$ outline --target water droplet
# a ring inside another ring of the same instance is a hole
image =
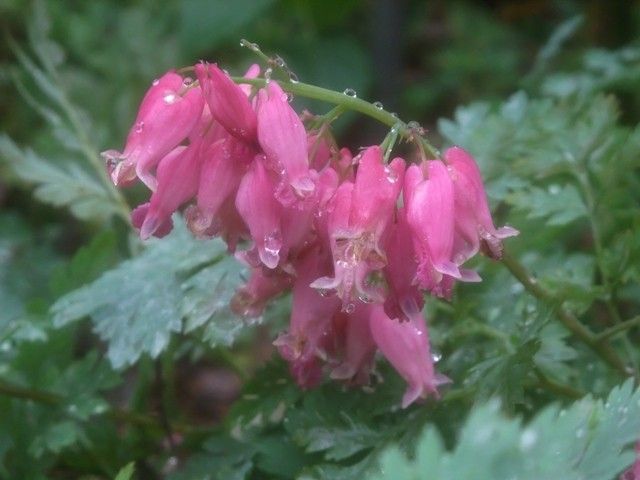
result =
[[[282,240],[280,232],[276,230],[265,236],[264,241],[264,247],[267,252],[271,254],[278,254],[282,246]]]
[[[183,80],[183,86],[185,87],[189,87],[193,82],[194,81],[193,78],[189,77],[185,77]]]
[[[290,102],[293,100],[293,96],[292,94],[288,92],[284,92],[281,98],[282,98],[283,101]]]
[[[343,311],[348,314],[350,314],[354,312],[355,310],[355,304],[353,303],[348,303],[343,307]]]
[[[320,296],[324,297],[328,297],[331,293],[329,290],[320,288],[322,289],[318,289],[317,292],[318,292]]]
[[[289,81],[294,84],[295,84],[299,83],[298,75],[291,71],[288,72],[289,77]]]
[[[269,83],[271,79],[271,76],[273,72],[273,69],[269,67],[264,72],[264,77],[267,83]]]
[[[364,303],[371,303],[374,301],[370,297],[365,294],[360,294],[358,297],[359,300]]]
[[[553,184],[548,187],[548,191],[551,195],[555,195],[559,194],[561,190],[560,186],[556,184]]]
[[[259,51],[260,49],[258,44],[256,43],[249,42],[248,40],[244,39],[243,38],[240,42],[240,46],[248,48],[253,51]]]
[[[377,101],[373,103],[373,106],[379,110],[383,110],[384,108],[383,104],[379,101]]]
[[[390,115],[396,119],[400,118],[399,117],[397,113],[396,112],[392,112],[389,114],[392,114]]]
[[[522,433],[520,439],[520,449],[524,451],[530,450],[534,446],[538,439],[538,435],[535,430],[529,429],[525,429]]]
[[[159,79],[154,79],[152,82],[152,86],[157,86],[159,83]]]
[[[343,91],[343,94],[353,98],[357,98],[357,94],[355,90],[351,88],[348,88]]]
[[[176,101],[177,97],[177,95],[173,93],[167,93],[163,98],[163,99],[166,104],[172,104]]]
[[[413,129],[417,129],[421,128],[419,123],[416,121],[410,121],[407,125],[408,128]]]
[[[276,66],[282,68],[286,67],[286,63],[283,58],[278,55],[276,55],[273,60]]]
[[[438,363],[442,358],[442,353],[438,351],[434,350],[431,353],[432,360],[434,363]]]
[[[385,166],[384,169],[387,181],[392,184],[397,182],[398,178],[398,176],[397,172],[388,166]]]
[[[135,124],[135,131],[136,133],[140,133],[143,131],[144,127],[144,121],[140,121]]]

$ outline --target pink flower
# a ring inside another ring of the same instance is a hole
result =
[[[323,297],[314,289],[309,286],[311,280],[324,271],[328,262],[327,255],[314,248],[296,264],[296,270],[299,274],[294,283],[292,293],[292,308],[289,328],[288,332],[280,335],[274,343],[282,356],[291,364],[292,372],[299,384],[309,387],[320,377],[316,374],[319,368],[318,358],[326,358],[326,350],[330,343],[332,335],[332,318],[340,307],[340,301],[335,297]]]
[[[334,262],[334,277],[321,277],[313,282],[312,286],[321,290],[335,290],[343,302],[343,309],[348,312],[355,308],[355,301],[359,299],[366,302],[384,300],[379,288],[367,283],[368,278],[371,273],[381,269],[386,263],[386,257],[381,245],[381,239],[392,217],[404,172],[404,160],[394,159],[388,167],[383,164],[380,146],[369,147],[363,154],[354,183],[346,181],[339,186],[329,208],[330,211],[327,224]]]
[[[418,259],[418,267],[416,275],[417,284],[422,288],[440,296],[444,296],[441,285],[444,275],[457,279],[462,277],[457,265],[452,261],[454,234],[454,208],[453,185],[444,164],[439,161],[428,161],[419,166],[413,165],[407,169],[404,187],[404,202],[407,213],[407,220],[412,232],[414,246]]]
[[[282,259],[281,251],[283,246],[281,226],[280,222],[283,210],[283,206],[273,197],[277,182],[272,173],[265,168],[263,156],[257,155],[249,169],[241,180],[236,198],[236,207],[249,229],[260,261],[269,269],[275,269]]]
[[[445,152],[444,157],[453,181],[455,205],[455,223],[456,233],[459,237],[459,243],[456,261],[459,265],[477,253],[481,247],[491,258],[500,259],[502,255],[502,239],[514,236],[519,233],[516,229],[506,226],[496,230],[488,206],[487,199],[479,169],[473,157],[460,147],[452,147]]]
[[[335,320],[335,324],[342,324],[335,328],[340,328],[340,338],[337,342],[339,346],[337,356],[341,357],[341,362],[331,371],[330,378],[347,381],[352,384],[365,385],[369,383],[370,375],[373,365],[376,348],[370,329],[370,317],[373,306],[359,303],[351,314],[340,313]]]
[[[427,328],[420,312],[416,312],[410,315],[409,320],[404,322],[388,317],[381,306],[375,305],[371,307],[370,322],[371,333],[376,344],[382,353],[409,385],[402,399],[402,407],[405,408],[418,399],[425,398],[429,395],[438,396],[437,386],[447,381],[446,377],[435,375],[430,349]]]
[[[134,124],[129,133],[124,152],[111,150],[101,153],[107,162],[111,177],[115,185],[125,185],[132,182],[136,176],[152,190],[156,190],[157,182],[151,171],[158,163],[165,156],[187,137],[200,118],[204,102],[199,88],[190,88],[184,84],[183,78],[174,72],[169,72],[154,82],[142,101]]]
[[[216,64],[200,63],[195,66],[197,76],[207,103],[213,117],[218,122],[232,135],[250,144],[256,142],[256,129],[257,122],[256,115],[243,89],[234,83],[228,75],[218,68]]]
[[[309,165],[307,153],[307,136],[303,125],[298,116],[288,103],[288,96],[275,81],[271,81],[266,88],[260,90],[258,94],[257,111],[257,129],[259,142],[267,157],[286,177],[288,183],[299,198],[305,198],[314,191],[315,186],[309,171]]]
[[[263,312],[267,302],[286,290],[291,286],[292,280],[290,276],[279,272],[270,272],[268,276],[263,268],[252,268],[250,277],[246,284],[238,289],[234,295],[230,303],[231,310],[238,315],[245,317],[259,317]]]
[[[190,208],[188,219],[189,228],[197,236],[205,236],[210,234],[215,217],[226,200],[235,196],[243,176],[247,170],[253,158],[253,151],[241,142],[232,137],[216,141],[203,151],[203,160],[197,194],[197,206]]]
[[[196,143],[186,147],[177,147],[160,161],[157,172],[158,186],[152,195],[149,204],[141,207],[132,213],[132,223],[140,229],[140,235],[142,239],[146,239],[158,232],[160,237],[168,233],[167,226],[171,221],[171,216],[181,205],[189,200],[195,195],[200,173],[200,159],[201,143]]]
[[[407,222],[405,209],[398,209],[396,222],[392,227],[385,246],[388,262],[384,269],[385,276],[389,291],[384,304],[385,313],[392,318],[399,318],[402,322],[421,312],[424,302],[423,296],[414,281],[417,270],[417,264],[412,239],[412,232]]]

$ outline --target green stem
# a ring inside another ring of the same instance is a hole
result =
[[[584,397],[585,393],[569,385],[560,383],[546,376],[539,368],[535,368],[534,372],[540,383],[540,387],[544,388],[552,393],[561,395],[575,400]]]
[[[399,126],[399,133],[404,139],[411,140],[416,138],[415,132],[405,123],[398,119],[396,115],[381,108],[377,107],[371,103],[354,96],[309,84],[299,82],[279,81],[279,85],[287,92],[303,97],[322,101],[328,103],[342,106],[346,109],[358,112],[368,116],[392,128],[397,125]],[[257,87],[264,87],[267,83],[266,79],[255,78],[251,79],[242,77],[231,77],[233,81],[239,84],[248,84]],[[419,140],[426,151],[434,158],[440,158],[440,152],[423,137],[419,136]]]
[[[602,284],[607,292],[604,302],[610,317],[615,325],[619,325],[622,321],[614,300],[616,296],[616,289],[607,268],[604,256],[603,236],[598,216],[596,197],[589,176],[587,160],[587,155],[591,148],[588,148],[582,156],[577,168],[575,175],[581,188],[589,214],[589,220],[594,246],[597,267],[600,272]],[[623,338],[623,343],[627,356],[633,365],[636,377],[638,375],[638,368],[635,358],[634,348],[626,334]],[[594,138],[599,138],[599,136],[594,136]]]
[[[597,341],[601,342],[607,340],[612,337],[622,332],[624,332],[636,326],[640,326],[640,315],[639,315],[628,320],[618,323],[612,327],[596,335]]]
[[[573,335],[579,339],[611,366],[625,376],[629,375],[628,368],[609,343],[599,341],[597,335],[584,325],[571,313],[567,309],[563,307],[563,301],[557,298],[539,284],[537,279],[516,259],[512,257],[505,251],[502,260],[502,262],[516,279],[519,280],[526,290],[536,298],[550,306],[560,321]]]
[[[27,400],[46,405],[53,406],[64,404],[67,399],[63,396],[56,393],[11,384],[4,381],[0,381],[0,396],[10,397],[23,400]],[[112,407],[106,414],[116,420],[139,426],[161,428],[158,418],[132,412],[122,409]],[[180,430],[184,431],[190,428],[185,425],[181,425]]]

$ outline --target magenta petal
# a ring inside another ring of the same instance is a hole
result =
[[[256,129],[257,122],[256,115],[243,89],[235,84],[231,78],[214,64],[199,63],[196,67],[196,72],[206,100],[213,117],[232,135],[249,143],[254,143],[256,139]]]
[[[189,225],[190,229],[198,236],[204,236],[211,227],[215,217],[224,202],[237,191],[243,175],[247,169],[251,156],[249,149],[245,148],[240,142],[231,138],[227,138],[216,142],[203,151],[203,161],[197,195],[197,210],[192,210]]]
[[[204,102],[199,88],[190,88],[185,91],[182,77],[173,72],[169,72],[161,78],[155,81],[143,100],[135,122],[129,133],[124,151],[119,157],[112,150],[103,154],[111,168],[111,176],[115,185],[130,183],[137,175],[151,190],[155,190],[157,182],[151,171],[161,159],[187,137],[200,118]]]
[[[479,169],[473,157],[460,147],[452,147],[445,152],[444,157],[449,166],[454,185],[456,230],[467,246],[459,250],[457,254],[459,264],[479,252],[481,242],[485,243],[487,253],[494,258],[500,258],[502,254],[502,239],[517,235],[518,231],[510,227],[503,227],[497,230],[494,225],[489,208],[486,194]]]
[[[432,395],[437,396],[437,385],[441,382],[435,374],[426,325],[420,313],[411,316],[410,321],[402,322],[388,317],[382,307],[374,306],[370,317],[371,331],[374,341],[383,354],[407,383],[408,387],[403,398],[402,407],[405,408],[418,399]]]
[[[304,127],[298,116],[288,103],[288,97],[276,82],[271,81],[267,87],[259,91],[257,108],[258,138],[260,144],[270,161],[282,167],[289,183],[299,197],[304,198],[314,192],[315,186],[310,176],[307,152],[307,139]]]
[[[437,294],[439,290],[438,286],[442,280],[443,276],[460,279],[461,275],[457,265],[453,262],[454,230],[454,206],[453,185],[445,165],[438,161],[429,161],[421,168],[411,166],[405,178],[405,196],[408,222],[413,233],[415,250],[419,259],[419,265],[416,279],[421,287]],[[420,175],[426,171],[428,179],[420,180]]]
[[[341,363],[333,369],[330,375],[332,379],[346,380],[358,384],[367,384],[373,363],[376,347],[371,333],[370,324],[370,319],[372,308],[370,305],[364,305],[360,304],[355,309],[346,319],[346,330],[343,340],[343,359]]]
[[[162,226],[181,205],[189,200],[195,195],[200,171],[200,147],[197,143],[187,147],[178,147],[162,159],[158,167],[158,187],[151,197],[148,210],[140,228],[140,235],[142,239],[146,239],[155,234],[158,229]]]
[[[265,168],[262,157],[257,156],[247,173],[243,177],[239,187],[236,199],[236,208],[244,220],[250,231],[261,261],[266,267],[273,269],[279,264],[281,257],[281,250],[283,245],[281,228],[282,206],[275,199],[273,193],[276,186],[276,181]]]

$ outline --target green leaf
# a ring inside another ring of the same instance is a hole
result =
[[[58,453],[65,448],[78,442],[83,436],[82,432],[76,423],[72,421],[62,421],[52,425],[46,430],[42,436],[36,437],[29,450],[32,455],[39,457],[48,451],[54,453]]]
[[[0,162],[4,163],[16,177],[24,182],[35,186],[34,196],[42,201],[58,207],[67,207],[77,217],[84,220],[103,221],[112,216],[116,210],[114,203],[107,189],[92,175],[75,163],[67,162],[63,164],[42,158],[29,148],[21,150],[7,135],[3,134],[0,137]]]
[[[92,283],[70,293],[58,300],[52,307],[55,325],[60,327],[86,316],[91,317],[97,334],[108,343],[108,356],[115,369],[133,364],[143,353],[155,358],[167,347],[171,334],[182,330],[182,318],[186,313],[192,328],[212,319],[217,310],[206,303],[207,299],[216,297],[216,287],[224,291],[227,280],[233,285],[238,281],[239,270],[230,271],[229,263],[223,262],[219,272],[216,266],[226,254],[225,246],[221,240],[198,241],[188,232],[183,222],[176,217],[176,225],[171,235],[161,240],[150,240],[148,246],[139,256],[123,262],[114,269],[105,273]],[[209,341],[230,344],[238,329],[227,326],[227,331],[222,326],[218,332],[213,327],[209,335]],[[207,265],[211,265],[198,276],[192,274]],[[236,324],[243,325],[242,320],[236,319]],[[204,283],[213,280],[213,284]]]
[[[68,264],[62,266],[53,272],[49,283],[52,292],[55,297],[59,297],[64,294],[83,285],[92,281],[108,268],[114,264],[116,259],[116,236],[114,232],[110,230],[101,233],[95,236],[90,243],[80,248]]]
[[[576,188],[571,185],[557,186],[559,185],[550,185],[546,190],[536,187],[532,187],[528,189],[515,192],[508,198],[508,202],[518,209],[527,212],[529,218],[541,218],[545,219],[547,224],[561,226],[566,225],[577,219],[582,218],[587,216],[587,210]]]
[[[458,441],[452,451],[447,451],[438,433],[431,426],[425,430],[413,456],[408,456],[395,446],[387,449],[381,457],[379,471],[370,478],[377,480],[393,479],[398,480],[427,478],[437,480],[476,480],[517,478],[521,480],[557,479],[576,480],[610,480],[630,464],[635,456],[630,446],[637,438],[640,427],[640,390],[633,391],[633,381],[629,380],[623,385],[612,390],[605,403],[586,397],[564,411],[555,406],[547,407],[539,413],[524,427],[519,419],[508,418],[500,413],[499,404],[496,400],[474,408],[461,431]]]
[[[227,255],[213,265],[200,271],[184,282],[181,287],[183,292],[181,311],[186,318],[184,332],[189,333],[200,327],[204,326],[201,338],[212,346],[231,346],[242,330],[246,328],[246,323],[229,309],[229,303],[241,281],[241,275],[245,268],[232,256]]]
[[[131,462],[128,464],[119,471],[114,480],[131,480],[135,471],[135,462]]]

